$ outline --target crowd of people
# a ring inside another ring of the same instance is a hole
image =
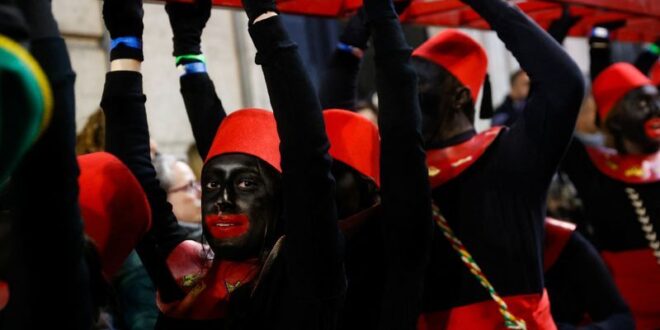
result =
[[[590,38],[590,89],[577,65],[560,44],[579,18],[567,11],[545,31],[513,4],[503,0],[462,0],[485,20],[521,65],[511,77],[511,94],[494,113],[481,106],[480,117],[493,116],[491,129],[475,131],[477,96],[490,94],[487,53],[479,43],[459,30],[446,29],[412,50],[398,20],[410,1],[369,0],[348,20],[317,91],[272,0],[242,0],[258,63],[262,68],[272,109],[247,108],[226,112],[208,73],[200,39],[211,13],[211,0],[194,0],[164,4],[173,33],[173,63],[181,69],[180,88],[195,143],[190,153],[202,164],[199,168],[160,152],[149,134],[141,69],[143,21],[142,0],[103,0],[103,18],[112,43],[100,107],[76,139],[74,73],[49,0],[0,0],[0,297],[0,329],[414,329],[418,330],[461,329],[660,329],[660,114],[658,42],[647,47],[634,63],[612,63],[608,25],[595,27]],[[357,101],[357,80],[366,47],[374,47],[376,102]]]

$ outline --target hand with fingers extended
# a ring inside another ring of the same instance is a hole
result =
[[[186,2],[168,1],[165,7],[173,33],[174,56],[195,55],[201,54],[201,35],[210,17],[212,4],[210,0],[194,0],[191,2]]]
[[[276,8],[275,0],[242,0],[243,7],[248,17],[250,25],[254,24],[255,20],[261,15],[269,12],[278,13],[277,6]]]
[[[103,19],[112,39],[110,56],[111,60],[120,59],[131,59],[143,61],[142,44],[143,24],[142,20],[143,16],[142,0],[104,0],[103,7]]]

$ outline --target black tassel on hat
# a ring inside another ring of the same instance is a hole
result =
[[[492,101],[492,95],[490,79],[487,73],[484,81],[482,97],[479,115],[479,119],[489,119],[493,117],[494,111]]]

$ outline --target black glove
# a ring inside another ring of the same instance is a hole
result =
[[[367,16],[364,7],[360,7],[355,14],[349,19],[339,39],[342,43],[359,48],[363,50],[367,48],[368,39],[370,38],[370,32],[367,23]],[[411,0],[403,0],[397,1],[393,4],[396,14],[400,14],[406,10],[411,2]]]
[[[174,56],[193,54],[201,54],[201,36],[204,28],[210,16],[212,7],[211,0],[194,0],[194,3],[169,2],[165,5],[165,9],[168,15],[173,34]]]
[[[262,14],[268,12],[274,12],[278,13],[276,5],[274,0],[242,0],[242,3],[249,20],[249,24],[252,25],[255,19],[259,17]]]
[[[141,42],[142,42],[143,26],[142,20],[143,16],[142,0],[104,0],[103,9],[103,19],[113,41],[110,56],[111,60],[124,58],[142,61],[143,57]],[[124,42],[115,42],[127,37],[134,39]]]
[[[397,18],[397,16],[392,0],[364,0],[363,4],[369,22],[372,22],[383,19],[388,19]]]
[[[367,25],[366,13],[363,8],[360,8],[348,21],[339,39],[343,43],[352,46],[357,47],[363,50],[367,48],[367,43],[369,39],[370,35],[369,29]]]
[[[401,15],[409,6],[412,0],[398,0],[393,3],[395,10],[398,15]]]
[[[548,29],[548,33],[560,44],[562,44],[569,31],[576,23],[580,21],[581,16],[575,16],[571,15],[569,5],[563,6],[562,14],[557,20],[552,21]]]

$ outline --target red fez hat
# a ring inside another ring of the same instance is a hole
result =
[[[367,119],[353,112],[344,110],[334,109],[323,111],[327,135],[331,145],[329,152],[333,158],[344,163],[369,178],[378,186],[380,186],[380,141],[377,127]]]
[[[654,86],[660,86],[660,61],[656,61],[652,68],[651,67],[650,78],[652,82]]]
[[[480,90],[484,82],[487,69],[488,61],[486,53],[482,47],[473,39],[467,35],[457,30],[451,29],[447,29],[426,41],[413,52],[413,56],[423,58],[432,62],[444,68],[466,87],[470,90],[473,102],[475,103]]]
[[[205,162],[219,155],[233,153],[242,153],[256,157],[264,161],[281,173],[279,146],[279,139],[275,119],[273,113],[269,111],[261,109],[242,109],[232,113],[224,119],[217,131],[214,140],[206,158]]]
[[[651,80],[632,65],[628,63],[619,62],[612,65],[601,72],[594,80],[592,89],[594,98],[598,108],[599,117],[604,121],[611,110],[622,97],[632,90],[643,86],[652,84]]]
[[[111,154],[103,152],[98,152],[77,157],[80,168],[79,184],[80,188],[79,201],[86,234],[90,237],[98,250],[104,274],[109,278],[121,267],[125,259],[135,247],[142,237],[151,227],[151,210],[146,196],[139,182],[122,162]]]

